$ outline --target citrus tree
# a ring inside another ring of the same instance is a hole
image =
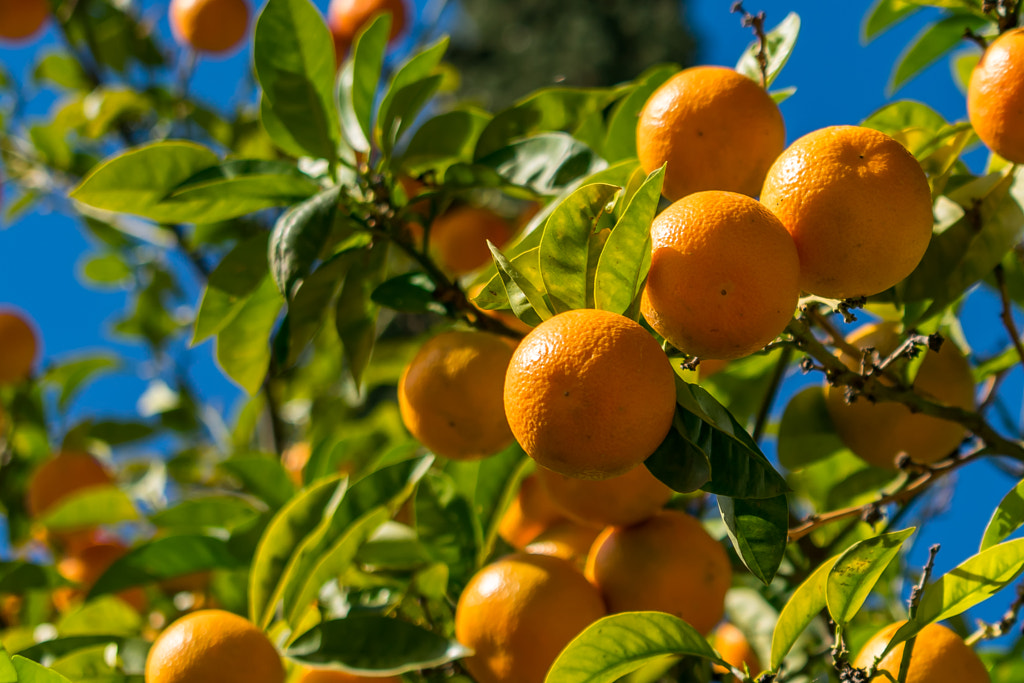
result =
[[[877,36],[927,4],[942,10],[895,66],[899,83],[967,40],[980,48],[954,59],[967,91],[969,121],[947,122],[925,103],[897,100],[856,126],[831,126],[787,143],[779,102],[794,90],[773,88],[800,34],[796,13],[773,26],[735,6],[756,37],[734,68],[656,65],[614,88],[545,87],[497,113],[455,100],[444,38],[394,64],[387,49],[409,23],[404,3],[335,0],[325,18],[309,0],[266,0],[248,36],[250,7],[241,0],[173,0],[167,9],[180,47],[169,53],[125,1],[0,0],[0,38],[26,41],[48,20],[66,40],[63,50],[40,57],[33,78],[66,91],[60,106],[45,120],[28,120],[21,111],[22,82],[3,77],[0,141],[9,218],[45,201],[74,215],[99,247],[84,269],[86,279],[128,287],[132,298],[114,332],[145,343],[160,384],[144,396],[135,419],[66,419],[84,385],[119,368],[119,359],[97,354],[38,362],[40,342],[28,312],[0,311],[0,494],[14,559],[0,563],[0,681],[315,682],[371,680],[550,683],[614,681],[1019,681],[1024,641],[1013,631],[1024,597],[1009,595],[1024,566],[1022,485],[992,494],[991,523],[977,536],[978,552],[944,574],[908,560],[908,545],[930,518],[925,502],[961,469],[986,460],[1024,478],[1019,382],[1024,350],[1017,322],[1024,299],[1024,195],[1016,163],[1024,163],[1024,38],[1014,0],[878,1],[866,16],[866,33]],[[226,116],[192,99],[181,85],[203,54],[231,49],[250,38],[259,103]],[[236,416],[215,414],[174,351],[182,338],[194,346],[212,338],[219,368],[250,396]],[[1001,353],[986,358],[970,351],[965,327],[978,289],[998,300]],[[999,622],[971,622],[967,611],[990,598],[1007,608]],[[984,172],[974,173],[962,157],[980,142],[990,151]],[[183,277],[198,278],[203,294],[183,310]],[[140,84],[138,74],[176,71],[178,81]],[[139,443],[158,443],[159,459],[134,458]]]

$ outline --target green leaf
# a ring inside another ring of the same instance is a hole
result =
[[[196,318],[192,342],[193,346],[218,333],[234,320],[266,278],[268,270],[267,259],[267,233],[260,233],[240,242],[227,254],[209,276]]]
[[[1006,494],[994,511],[984,532],[979,551],[984,551],[1003,541],[1024,524],[1024,479]]]
[[[33,78],[38,81],[49,82],[68,90],[90,91],[93,86],[78,61],[69,54],[61,52],[51,52],[40,58],[33,71]]]
[[[838,557],[825,561],[794,591],[780,613],[779,618],[773,631],[769,671],[776,672],[802,633],[826,606],[826,588],[828,576]]]
[[[478,567],[482,534],[480,525],[474,514],[470,503],[457,489],[451,478],[432,473],[428,475],[417,491],[415,503],[416,534],[426,545],[426,551],[431,559],[448,567],[450,572],[451,592],[458,595]]]
[[[846,626],[858,612],[884,571],[896,557],[906,540],[914,533],[915,528],[884,534],[858,542],[845,551],[836,561],[829,572],[826,584],[826,603],[834,621],[840,626]]]
[[[125,260],[123,256],[114,252],[110,252],[103,254],[95,255],[86,260],[82,266],[82,276],[96,285],[114,286],[121,285],[132,276],[134,270]]]
[[[449,639],[410,623],[397,619],[374,615],[353,615],[346,618],[323,622],[298,637],[284,652],[288,658],[312,666],[329,666],[355,674],[394,675],[440,666],[468,655],[469,651],[453,639]]]
[[[332,38],[319,10],[308,0],[269,0],[257,20],[254,37],[253,59],[256,74],[262,89],[263,105],[288,132],[295,141],[312,156],[333,161],[337,159],[339,119],[333,96],[335,61]]]
[[[785,409],[779,427],[777,451],[780,464],[790,470],[798,470],[830,457],[847,449],[836,432],[826,406],[824,390],[820,385],[815,385],[803,389],[790,400]]]
[[[437,74],[416,81],[398,90],[387,104],[389,108],[381,110],[381,116],[378,122],[382,144],[382,150],[385,154],[390,155],[396,143],[415,121],[418,114],[438,90],[443,82],[443,75]]]
[[[594,300],[597,308],[625,315],[641,290],[650,266],[651,250],[650,227],[657,210],[664,178],[664,166],[650,174],[630,200],[625,210],[612,229],[598,262],[594,286]]]
[[[687,383],[676,377],[677,401],[682,410],[682,435],[692,447],[704,453],[711,466],[711,480],[702,488],[708,492],[740,499],[753,499],[772,498],[789,491],[783,478],[773,467],[750,436],[727,410],[705,390],[697,385]]]
[[[382,283],[371,293],[371,300],[380,305],[405,313],[423,313],[432,312],[442,315],[446,315],[446,309],[435,297],[436,285],[426,273],[415,271],[394,277]]]
[[[408,94],[404,98],[407,103],[395,106],[399,99],[399,93],[417,83],[430,83],[425,88],[433,93],[441,84],[436,71],[448,47],[449,41],[448,37],[444,37],[407,60],[395,73],[391,79],[381,101],[376,128],[378,142],[385,151],[389,152],[393,142],[414,120],[419,107],[413,108],[408,107]],[[396,118],[401,120],[397,128]]]
[[[749,570],[766,585],[771,583],[781,563],[787,545],[789,513],[785,494],[758,500],[739,500],[724,496],[717,496],[718,505],[734,548]]]
[[[728,666],[693,627],[675,616],[658,612],[628,612],[602,618],[587,628],[566,647],[554,662],[545,680],[548,683],[611,683],[639,669],[645,664],[667,656],[691,656],[700,657],[723,666]]]
[[[886,30],[905,18],[922,8],[919,4],[906,0],[877,0],[866,16],[862,28],[862,37],[865,42],[870,41]]]
[[[69,585],[69,581],[59,574],[54,565],[43,565],[22,561],[0,562],[0,592],[18,595],[24,595],[30,591],[39,590],[49,592],[58,587]]]
[[[331,477],[315,483],[301,492],[280,509],[265,529],[255,553],[250,574],[248,595],[250,620],[262,628],[266,628],[273,617],[283,590],[282,580],[289,564],[308,534],[314,531],[328,512],[336,507],[348,485],[348,480]]]
[[[925,104],[911,100],[902,100],[885,105],[874,112],[861,123],[862,126],[880,131],[899,141],[910,150],[912,154],[918,155],[925,145],[935,137],[948,123],[938,112]]]
[[[94,208],[115,212],[135,214],[157,222],[174,223],[200,222],[201,216],[196,202],[166,202],[164,198],[180,184],[199,172],[218,164],[218,158],[212,151],[198,144],[182,141],[168,141],[132,149],[97,166],[70,194],[71,198]]]
[[[17,671],[12,662],[10,656],[4,648],[0,647],[0,683],[18,683],[18,676]]]
[[[132,500],[124,491],[113,485],[104,485],[89,488],[67,497],[44,515],[40,521],[46,528],[55,531],[75,530],[94,526],[115,524],[139,519],[139,515]]]
[[[491,115],[484,111],[473,109],[464,109],[444,113],[428,120],[418,127],[412,136],[401,158],[401,166],[412,174],[432,169],[442,174],[447,167],[455,163],[471,163],[478,138],[491,119]]]
[[[766,87],[773,83],[790,57],[792,53],[799,34],[801,24],[799,16],[794,12],[790,12],[783,20],[766,34],[767,78]],[[735,67],[737,71],[747,76],[756,82],[761,83],[761,71],[757,56],[760,50],[759,40],[755,40],[746,49]]]
[[[232,554],[226,542],[220,539],[201,535],[177,535],[150,540],[135,546],[126,554],[116,560],[98,579],[90,590],[88,598],[93,598],[103,594],[115,593],[124,589],[158,582],[196,572],[218,569],[240,569],[249,565],[247,561]]]
[[[588,307],[588,284],[587,275],[590,256],[589,245],[597,230],[598,222],[606,213],[607,204],[621,188],[610,185],[594,185],[582,186],[561,202],[548,219],[540,243],[540,268],[546,292],[555,313]]]
[[[971,74],[981,58],[981,53],[975,49],[959,52],[954,54],[952,60],[951,67],[953,79],[961,93],[966,95]]]
[[[387,13],[379,16],[358,34],[349,58],[342,67],[338,82],[338,98],[340,105],[342,131],[350,146],[358,152],[367,153],[370,149],[372,108],[380,79],[384,56],[390,34],[391,18]]]
[[[591,149],[568,134],[555,132],[539,134],[512,143],[508,146],[492,152],[478,161],[479,165],[492,168],[509,184],[528,188],[541,195],[551,196],[560,194],[579,179],[607,167],[607,163],[595,154]]]
[[[71,683],[68,679],[56,672],[19,655],[15,655],[10,659],[17,674],[17,679],[18,683]]]
[[[679,70],[678,65],[656,65],[646,70],[634,80],[635,86],[628,95],[617,102],[612,109],[602,149],[602,155],[609,163],[613,163],[636,157],[636,130],[639,114],[649,98],[660,86]]]
[[[263,455],[236,455],[218,464],[220,468],[240,481],[245,492],[257,497],[273,510],[277,510],[288,502],[296,492],[296,488],[288,476],[284,467],[278,457]]]
[[[711,475],[710,464],[706,453],[692,445],[683,434],[686,430],[684,419],[685,412],[678,406],[673,421],[673,426],[662,443],[645,462],[649,470],[660,480],[675,491],[682,493],[690,493],[698,490],[708,483]]]
[[[377,319],[381,308],[371,300],[372,292],[386,279],[388,242],[381,241],[356,256],[346,278],[338,299],[335,315],[336,328],[343,347],[343,351],[349,372],[358,386],[361,382],[362,375],[369,362],[377,336]]]
[[[217,530],[231,531],[252,521],[261,513],[251,502],[241,497],[222,495],[211,495],[200,498],[183,500],[171,507],[156,511],[149,516],[149,521],[157,528],[180,534]]]
[[[101,374],[121,368],[121,360],[116,356],[105,353],[99,354],[79,355],[74,358],[55,360],[46,370],[46,380],[59,388],[58,408],[62,411],[66,410],[75,396],[78,390]]]
[[[481,134],[475,152],[475,158],[479,159],[509,145],[512,141],[542,132],[556,131],[573,132],[589,116],[600,113],[631,86],[626,85],[616,89],[594,89],[548,88],[533,93],[511,107],[497,114]]]
[[[218,332],[216,343],[216,356],[218,364],[227,376],[251,395],[255,394],[262,386],[270,361],[269,338],[284,302],[272,281],[268,276],[242,306],[231,322]]]
[[[906,49],[898,60],[888,90],[889,94],[893,93],[918,73],[958,45],[964,36],[965,30],[978,30],[988,25],[988,19],[972,14],[958,13],[946,17],[932,24],[923,30]]]
[[[296,282],[308,276],[324,248],[338,215],[338,207],[343,191],[342,186],[335,186],[324,191],[294,207],[278,219],[271,234],[269,245],[269,256],[270,270],[280,292],[289,300],[293,296]]]
[[[511,261],[504,256],[492,243],[488,242],[498,273],[498,277],[504,288],[511,307],[516,316],[532,325],[538,324],[552,315],[545,298],[537,283],[540,278],[539,262],[540,248],[535,248],[521,254]]]

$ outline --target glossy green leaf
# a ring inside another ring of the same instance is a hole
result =
[[[14,668],[17,673],[17,679],[18,683],[70,683],[69,680],[60,674],[37,663],[18,655],[14,655],[11,659]]]
[[[584,144],[565,133],[554,132],[535,135],[525,139],[516,141],[478,160],[478,164],[492,168],[509,184],[528,188],[541,195],[551,196],[560,194],[578,180],[606,167],[607,163]]]
[[[865,16],[865,20],[862,27],[863,41],[870,41],[886,30],[920,9],[920,4],[906,0],[877,0]]]
[[[429,97],[441,85],[440,76],[435,73],[448,47],[449,38],[443,37],[410,58],[395,71],[381,100],[376,128],[378,144],[389,153],[394,142],[412,123],[426,99],[418,97],[410,98],[409,93],[421,91]],[[417,88],[410,88],[418,83],[424,84]],[[399,96],[404,90],[408,94]],[[409,106],[417,102],[419,106]]]
[[[113,485],[107,485],[88,488],[69,496],[48,511],[40,520],[44,527],[53,531],[72,530],[101,525],[115,524],[138,519],[139,515],[132,500],[123,490]]]
[[[798,14],[791,12],[778,24],[766,33],[766,46],[765,50],[767,57],[766,79],[765,88],[773,83],[793,52],[800,30],[801,22]],[[738,72],[747,76],[758,83],[762,82],[761,71],[757,56],[760,50],[760,42],[755,39],[746,49],[735,67]]]
[[[555,313],[588,307],[588,265],[591,254],[588,246],[597,229],[598,222],[606,213],[607,205],[621,188],[603,185],[586,185],[575,191],[562,201],[549,217],[540,242],[540,269],[546,292]]]
[[[516,316],[533,326],[553,315],[540,288],[542,285],[539,260],[540,256],[540,248],[535,248],[521,254],[512,261],[508,260],[493,244],[488,243],[498,271],[498,278],[505,291],[510,305]]]
[[[158,222],[177,223],[196,222],[202,218],[199,205],[194,202],[164,202],[168,194],[181,183],[203,170],[217,165],[220,161],[212,151],[198,144],[182,141],[167,141],[132,149],[95,167],[92,171],[70,194],[71,198],[93,208],[116,212],[135,214]]]
[[[672,427],[664,440],[655,451],[645,462],[649,470],[660,480],[675,491],[682,493],[689,493],[699,490],[710,480],[711,472],[707,454],[700,449],[693,446],[683,434],[687,428],[684,419],[685,411],[677,407]]]
[[[728,666],[693,627],[677,617],[659,612],[628,612],[602,618],[587,628],[566,647],[554,662],[545,680],[548,683],[611,683],[641,668],[644,664],[666,656],[691,656],[700,657],[724,666]]]
[[[717,496],[718,505],[730,539],[739,556],[750,571],[766,585],[771,583],[781,563],[787,545],[789,516],[786,495],[779,495],[774,497],[757,500],[734,499],[726,496]]]
[[[230,551],[227,542],[217,538],[201,535],[176,535],[152,539],[136,545],[123,556],[117,559],[97,580],[89,592],[90,598],[109,593],[114,593],[130,587],[145,585],[197,572],[218,569],[239,569],[248,566],[246,559],[237,557]]]
[[[798,470],[825,459],[837,453],[847,450],[836,432],[826,406],[824,390],[821,386],[811,386],[805,388],[791,398],[785,409],[779,427],[777,451],[780,463],[789,470]]]
[[[196,318],[192,344],[195,345],[216,334],[233,321],[265,279],[268,271],[267,256],[267,233],[260,233],[237,244],[222,260],[209,276]]]
[[[846,626],[858,612],[884,571],[897,556],[905,541],[914,533],[915,528],[884,534],[858,542],[845,551],[837,560],[830,571],[826,583],[826,603],[834,621],[841,626]]]
[[[287,503],[297,491],[278,457],[263,455],[236,455],[219,463],[218,467],[239,480],[245,492],[257,497],[275,511]]]
[[[382,240],[355,256],[339,296],[335,313],[335,322],[349,372],[357,385],[361,383],[362,375],[368,364],[377,336],[377,319],[381,308],[371,298],[372,292],[386,279],[388,243]]]
[[[46,370],[46,380],[59,388],[58,408],[62,411],[66,410],[80,389],[100,375],[120,368],[121,363],[117,356],[105,353],[78,355],[72,358],[56,358]]]
[[[413,173],[435,168],[440,174],[453,163],[468,163],[472,161],[473,155],[479,136],[491,119],[490,113],[475,109],[460,109],[441,114],[424,122],[414,132],[402,155],[401,162],[402,167]]]
[[[320,12],[309,0],[268,0],[257,21],[254,36],[253,59],[256,74],[262,90],[263,106],[273,112],[274,117],[289,133],[296,142],[312,156],[335,161],[339,140],[339,118],[333,94],[335,60],[332,38]]]
[[[987,25],[988,19],[973,14],[957,13],[946,17],[926,27],[909,45],[900,57],[895,67],[890,85],[888,89],[889,93],[894,92],[921,71],[958,45],[962,39],[966,30],[976,31]]]
[[[820,564],[814,571],[793,593],[781,611],[772,636],[770,671],[776,672],[802,633],[826,606],[826,588],[828,576],[838,557],[834,557]]]
[[[657,210],[664,178],[664,166],[650,174],[631,199],[610,234],[598,262],[594,286],[594,300],[597,308],[625,315],[640,292],[650,266],[651,250],[650,227]]]
[[[884,133],[896,139],[906,146],[916,156],[925,145],[947,125],[946,119],[928,105],[912,100],[902,100],[884,105],[862,121],[861,125]]]
[[[773,467],[750,436],[728,411],[704,389],[697,385],[687,383],[677,378],[677,401],[681,409],[681,433],[691,446],[705,454],[711,467],[711,480],[702,487],[706,492],[742,499],[771,498],[786,493],[789,489],[783,478]]]
[[[251,620],[261,627],[266,627],[272,618],[283,589],[281,581],[292,558],[308,535],[320,525],[326,515],[336,508],[348,485],[347,479],[332,477],[313,484],[283,506],[273,518],[260,539],[251,567],[249,585],[249,615]]]
[[[350,146],[358,152],[365,153],[370,150],[372,109],[380,80],[384,57],[389,37],[391,22],[390,14],[382,14],[375,19],[357,35],[349,57],[343,65],[338,80],[338,100],[340,104],[340,119],[343,133]]]
[[[270,362],[269,338],[284,303],[273,281],[268,276],[246,301],[231,321],[216,334],[216,357],[219,366],[227,376],[251,395],[256,393],[262,385]]]
[[[343,190],[340,185],[325,190],[293,208],[278,219],[271,234],[269,244],[269,260],[271,272],[280,292],[290,299],[293,295],[296,282],[309,275],[316,261],[320,256],[335,224]]]
[[[446,309],[434,296],[437,288],[435,284],[426,273],[416,271],[397,276],[382,283],[371,294],[371,300],[380,305],[405,313],[425,313],[430,312],[445,315]]]
[[[477,568],[482,533],[470,503],[459,491],[449,477],[431,473],[425,479],[417,491],[415,501],[416,535],[426,543],[426,550],[430,558],[436,562],[442,563],[450,569],[451,594],[459,594]]]
[[[436,634],[413,624],[397,619],[374,615],[355,615],[324,622],[299,636],[285,651],[285,655],[292,660],[311,666],[331,666],[354,674],[393,675],[439,666],[466,656],[470,652],[456,641]]]
[[[1012,490],[1007,493],[993,512],[983,535],[979,551],[983,551],[1003,541],[1024,524],[1024,481],[1020,481]]]
[[[636,157],[636,130],[639,114],[649,98],[660,86],[679,70],[678,66],[665,64],[650,67],[634,80],[634,88],[613,106],[602,147],[602,157],[612,163]]]

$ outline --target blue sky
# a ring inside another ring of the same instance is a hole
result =
[[[766,10],[770,27],[794,10],[802,15],[802,31],[794,54],[775,86],[797,86],[798,92],[782,105],[789,140],[826,125],[857,123],[890,100],[908,98],[926,102],[952,121],[966,118],[964,98],[952,79],[948,60],[941,60],[890,98],[884,89],[898,56],[929,15],[929,11],[865,45],[861,39],[861,24],[869,2],[747,1],[750,11]],[[0,232],[0,300],[28,311],[42,332],[46,360],[85,350],[111,346],[128,359],[145,360],[141,347],[114,343],[107,328],[126,304],[125,292],[83,289],[76,275],[91,246],[72,219],[60,213],[33,212]],[[912,558],[922,563],[928,545],[938,539],[944,543],[936,568],[940,573],[975,551],[993,505],[1013,483],[987,464],[962,469],[952,513],[945,515],[918,543]],[[732,0],[692,0],[685,10],[701,41],[700,63],[733,65],[753,36],[729,10]],[[83,393],[73,407],[71,418],[111,414],[130,415],[148,382],[145,364],[133,364],[128,372],[100,380]],[[251,57],[247,48],[225,59],[200,61],[192,85],[193,93],[223,109],[226,97],[244,90]],[[213,364],[211,343],[184,353],[192,376],[213,406],[229,416],[237,408],[241,395]],[[972,299],[973,312],[965,321],[970,342],[982,353],[1001,348],[997,304],[988,297]],[[18,79],[26,80],[34,54],[56,44],[52,28],[42,36],[41,43],[15,48],[0,45],[0,63]],[[154,19],[162,36],[169,36],[164,1],[142,1],[145,15]],[[29,111],[40,115],[54,106],[53,93],[41,92],[33,99]],[[198,302],[199,290],[183,262],[175,265],[188,289],[188,300]],[[997,601],[978,614],[989,619],[998,618],[1004,603]],[[984,152],[969,156],[973,168],[984,165]],[[1020,392],[1020,370],[1010,387]],[[325,10],[328,0],[317,0],[316,5]],[[5,187],[4,203],[11,195]]]

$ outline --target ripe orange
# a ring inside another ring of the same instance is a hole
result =
[[[335,44],[336,54],[340,60],[347,52],[360,30],[379,14],[390,12],[392,18],[389,38],[391,42],[401,33],[405,26],[407,13],[404,0],[331,0],[328,10],[328,22]]]
[[[773,164],[765,180],[760,200],[778,217],[794,239],[800,259],[800,285],[803,290],[819,296],[838,299],[873,295],[893,286],[908,276],[922,259],[932,234],[932,200],[927,178],[916,159],[900,143],[879,131],[857,126],[831,126],[798,138]]]
[[[553,524],[564,519],[562,513],[557,509],[536,475],[532,474],[523,480],[516,497],[511,503],[499,522],[498,534],[515,549],[522,549]]]
[[[492,257],[487,244],[487,240],[501,248],[511,237],[513,232],[509,222],[489,209],[469,206],[462,206],[451,210],[438,217],[432,224],[429,239],[432,251],[442,267],[454,274],[460,276],[473,271],[489,263]]]
[[[793,241],[777,218],[759,203],[745,195],[730,192],[710,191],[692,194],[676,202],[659,214],[652,224],[652,261],[641,303],[642,313],[651,326],[681,351],[701,358],[730,359],[746,356],[769,343],[786,327],[798,303],[800,263]]]
[[[861,396],[852,404],[846,403],[843,388],[826,386],[826,405],[837,433],[850,450],[869,463],[878,467],[895,469],[897,456],[904,451],[916,462],[927,464],[943,459],[957,447],[967,433],[959,424],[919,413],[914,413],[903,404],[891,402],[875,403]],[[974,410],[975,387],[970,364],[952,340],[946,339],[937,353],[927,349],[914,381],[914,389],[920,394],[940,403],[969,410]],[[867,325],[857,330],[848,341],[858,348],[874,347],[882,359],[890,354],[900,343],[896,323],[885,323],[878,325]],[[840,354],[840,358],[850,369],[859,370],[861,359]]]
[[[585,309],[562,312],[539,324],[520,342],[509,365],[504,388],[505,411],[513,433],[524,450],[540,464],[563,474],[584,478],[600,479],[620,475],[649,457],[669,433],[675,411],[675,381],[671,365],[657,342],[643,327],[627,317],[601,310]]]
[[[683,619],[701,633],[707,635],[723,618],[725,595],[731,584],[732,572],[728,555],[722,546],[705,531],[699,520],[676,510],[663,510],[647,521],[628,527],[608,527],[596,540],[587,559],[586,576],[601,592],[611,613],[647,610],[664,611]]]
[[[644,464],[640,464],[621,475],[603,480],[586,480],[566,476],[538,466],[537,475],[555,507],[572,520],[582,524],[598,527],[635,524],[650,517],[659,511],[672,496],[672,490],[655,477]]]
[[[371,677],[352,674],[338,670],[306,668],[295,681],[295,683],[401,683],[402,679],[396,676],[380,677]]]
[[[532,554],[547,555],[564,559],[570,561],[579,571],[583,571],[587,556],[594,542],[602,530],[598,527],[584,525],[568,520],[563,520],[553,524],[525,547],[525,552]]]
[[[312,447],[308,441],[303,441],[292,444],[282,453],[281,460],[290,480],[298,487],[303,486],[303,471],[312,453]]]
[[[31,517],[38,518],[56,507],[70,497],[91,488],[113,484],[115,479],[96,458],[86,453],[69,451],[60,453],[39,465],[30,476],[26,492],[26,507]]]
[[[980,138],[990,149],[1013,163],[1024,163],[1024,84],[1021,80],[1021,73],[1024,68],[1024,29],[1019,28],[1004,33],[991,43],[974,69],[969,82],[967,96],[967,108],[969,120]]]
[[[741,630],[729,622],[724,622],[716,628],[711,638],[715,648],[726,662],[742,671],[745,665],[749,673],[756,676],[761,670],[760,659]],[[728,671],[720,665],[714,665],[714,670],[727,675]],[[729,678],[725,680],[733,680]]]
[[[918,635],[911,653],[906,683],[987,683],[991,680],[984,665],[976,653],[954,632],[942,625],[933,623],[925,627]],[[898,622],[884,628],[873,636],[861,650],[854,661],[852,666],[863,669],[869,668],[904,622]],[[882,671],[888,672],[895,681],[898,674],[905,644],[899,644],[881,660],[874,681],[890,680]]]
[[[54,602],[60,611],[66,611],[75,603],[84,598],[90,589],[112,564],[128,552],[128,548],[119,541],[114,540],[91,545],[61,559],[57,565],[58,572],[65,578],[77,584],[78,588],[61,588],[54,591]],[[145,592],[140,588],[136,587],[119,592],[118,596],[138,611],[143,611],[147,603]]]
[[[145,683],[284,683],[285,671],[279,655],[268,637],[252,623],[240,616],[217,608],[193,612],[175,621],[157,638],[148,654],[145,670]]]
[[[48,0],[0,0],[0,40],[14,40],[18,41],[29,38],[39,31],[50,15]]]
[[[766,173],[785,146],[785,126],[778,106],[759,84],[729,68],[714,66],[700,66],[683,70],[664,83],[649,99],[641,112],[637,128],[637,152],[642,169],[648,174],[667,163],[662,194],[673,201],[695,192],[706,190],[724,190],[757,196]]]
[[[26,317],[20,311],[10,310],[0,310],[0,385],[18,383],[28,378],[31,374],[38,350],[38,341],[36,333]]]
[[[426,342],[403,373],[399,385],[399,406],[404,425],[422,444],[437,454],[448,458],[462,460],[478,458],[495,453],[511,443],[512,437],[502,406],[502,389],[506,370],[512,355],[512,342],[499,336],[481,332],[449,331],[438,335]]]
[[[244,38],[248,29],[250,9],[247,0],[170,0],[169,17],[172,31],[179,43],[188,45],[200,52],[216,53],[224,52],[237,46]]]
[[[541,555],[513,554],[483,568],[471,579],[459,599],[455,617],[455,632],[458,640],[476,652],[463,662],[477,683],[542,683],[550,667],[562,649],[585,628],[606,614],[600,595],[570,563],[560,558]]]

